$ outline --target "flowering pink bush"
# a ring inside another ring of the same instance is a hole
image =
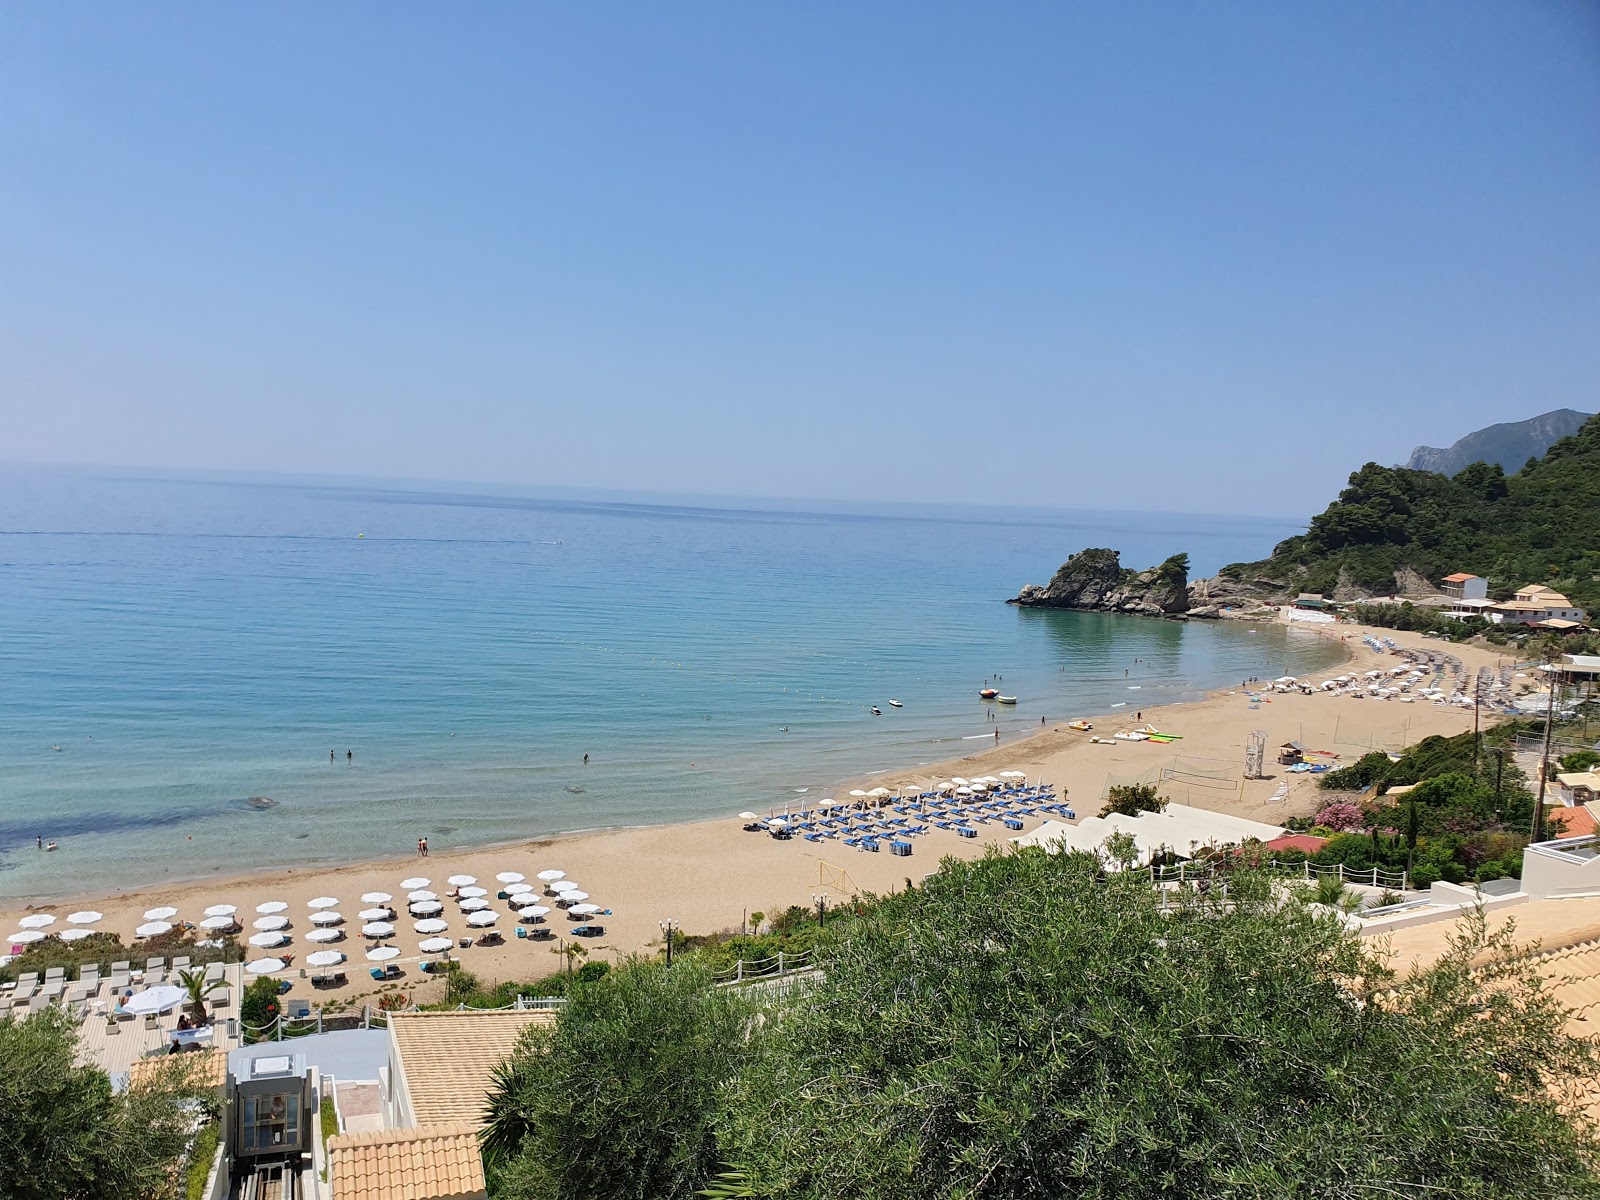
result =
[[[1360,806],[1346,800],[1329,802],[1315,816],[1315,825],[1326,827],[1336,832],[1359,831],[1365,829],[1365,819]]]

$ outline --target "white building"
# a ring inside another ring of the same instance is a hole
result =
[[[1517,591],[1513,600],[1496,604],[1486,610],[1491,620],[1497,623],[1529,625],[1547,621],[1566,621],[1581,624],[1586,620],[1586,614],[1575,606],[1562,594],[1542,585],[1529,585]]]
[[[1484,578],[1466,573],[1456,573],[1445,577],[1441,582],[1441,592],[1457,601],[1476,600],[1483,600],[1487,598],[1488,581]]]
[[[1040,846],[1050,850],[1064,849],[1097,852],[1112,833],[1127,832],[1135,839],[1139,864],[1148,863],[1153,856],[1164,849],[1187,859],[1202,847],[1235,844],[1251,838],[1267,842],[1285,832],[1281,827],[1174,803],[1161,812],[1145,812],[1134,818],[1120,815],[1086,818],[1076,825],[1050,820],[1035,831],[1010,840],[1020,846]]]

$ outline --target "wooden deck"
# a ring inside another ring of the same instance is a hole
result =
[[[79,1028],[80,1052],[83,1060],[104,1068],[120,1086],[135,1062],[143,1058],[167,1053],[182,1010],[176,1008],[155,1018],[155,1028],[148,1028],[144,1017],[118,1020],[115,1033],[109,1032],[106,1012],[116,1004],[103,985],[99,995],[90,1000]],[[204,1044],[228,1052],[240,1045],[237,1035],[228,1037],[231,1018],[236,1029],[237,1006],[243,991],[244,977],[240,964],[229,964],[224,971],[231,994],[228,1006],[213,1014],[213,1038]]]

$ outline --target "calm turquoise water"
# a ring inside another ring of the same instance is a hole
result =
[[[875,511],[387,490],[355,485],[204,481],[9,466],[0,473],[0,896],[48,894],[279,864],[405,853],[424,834],[436,849],[591,827],[669,821],[766,808],[857,774],[953,756],[992,731],[975,691],[994,672],[1022,702],[999,721],[1006,734],[1130,701],[1136,706],[1180,699],[1240,677],[1317,669],[1337,654],[1314,638],[1280,631],[1018,610],[1001,602],[1085,545],[1113,545],[1139,567],[1186,549],[1199,571],[1263,554],[1294,526],[1239,518],[886,507]],[[59,854],[38,854],[35,836],[61,842]],[[279,802],[264,812],[245,804],[254,795]]]

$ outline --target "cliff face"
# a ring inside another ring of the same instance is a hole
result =
[[[1121,567],[1119,551],[1092,547],[1071,556],[1046,585],[1028,585],[1010,602],[1027,607],[1132,613],[1156,616],[1182,616],[1190,610],[1187,577],[1187,555],[1176,555],[1156,567],[1139,572]]]
[[[1406,467],[1453,476],[1473,462],[1482,462],[1499,465],[1507,475],[1517,472],[1531,458],[1542,457],[1554,443],[1577,432],[1591,415],[1568,409],[1560,409],[1519,422],[1498,424],[1468,434],[1446,449],[1423,446],[1416,447]]]

